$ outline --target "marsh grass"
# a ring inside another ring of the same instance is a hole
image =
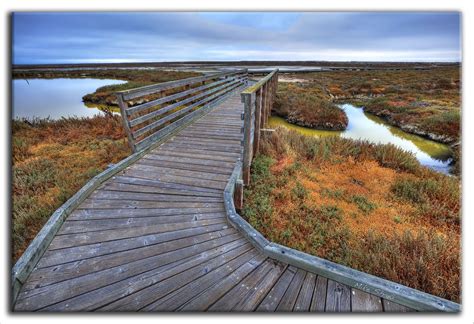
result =
[[[261,148],[252,165],[252,182],[244,193],[244,217],[270,240],[315,255],[454,301],[460,301],[460,195],[458,179],[440,174],[421,166],[413,155],[389,145],[379,145],[337,137],[311,138],[283,128],[279,128],[261,143]]]
[[[12,152],[13,156],[12,177],[12,230],[13,260],[17,259],[56,209],[68,199],[90,179],[105,169],[111,163],[116,163],[130,154],[119,116],[97,116],[92,118],[67,118],[59,120],[37,119],[28,121],[14,120],[12,126]]]
[[[329,100],[329,96],[318,88],[309,87],[302,84],[283,83],[279,84],[273,111],[277,115],[283,117],[291,123],[317,129],[342,130],[346,128],[348,123],[348,119],[344,111]]]

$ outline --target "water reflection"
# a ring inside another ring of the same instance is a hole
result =
[[[69,117],[73,116],[80,117],[90,117],[100,113],[100,110],[96,108],[90,109],[82,102],[82,97],[86,94],[91,93],[101,86],[124,83],[124,81],[103,79],[64,79],[16,79],[12,81],[13,98],[12,96],[13,105],[12,118],[26,118],[30,119],[36,117],[58,119],[62,117]]]
[[[323,136],[341,136],[346,138],[366,140],[375,143],[387,144],[390,143],[396,145],[402,149],[413,153],[421,164],[443,173],[449,173],[452,152],[448,145],[438,143],[413,134],[408,133],[396,127],[391,126],[378,117],[366,113],[361,109],[349,104],[340,105],[345,110],[349,121],[346,131],[324,131],[311,129],[290,124],[280,117],[271,117],[270,122],[271,127],[282,125],[288,128],[296,130],[306,135],[322,137]]]

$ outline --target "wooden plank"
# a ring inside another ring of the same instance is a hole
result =
[[[189,149],[178,151],[170,150],[165,147],[161,146],[159,152],[156,153],[164,156],[181,157],[189,158],[189,157],[198,159],[202,160],[219,161],[235,163],[235,161],[240,155],[240,153],[232,153],[228,152],[216,153],[203,152],[202,150],[193,149]]]
[[[152,154],[147,154],[142,160],[146,159],[156,161],[162,161],[174,163],[183,163],[195,165],[211,166],[220,168],[224,169],[228,168],[232,169],[234,167],[235,161],[230,162],[214,160],[215,159],[209,159],[210,156],[207,156],[207,159],[200,158],[196,157],[182,157],[184,156],[179,157],[162,154],[158,155]]]
[[[416,311],[412,309],[402,305],[383,299],[383,306],[384,312],[392,312],[396,313],[403,312],[412,312]]]
[[[113,219],[123,219],[138,218],[161,217],[187,216],[191,215],[199,218],[207,214],[221,214],[226,211],[223,206],[215,206],[217,207],[205,208],[181,208],[159,209],[80,209],[76,210],[68,217],[68,221],[96,220]]]
[[[206,310],[219,299],[240,282],[244,278],[262,263],[267,258],[263,255],[259,253],[256,257],[250,260],[231,273],[231,274],[222,280],[218,281],[216,284],[195,297],[184,305],[178,309],[181,311],[199,311]]]
[[[257,250],[251,248],[251,250],[208,272],[204,275],[190,282],[184,286],[149,305],[142,309],[142,311],[174,311],[201,292],[212,286],[216,283],[224,279],[236,269],[256,257],[258,254]]]
[[[200,248],[207,249],[225,244],[239,239],[238,233],[231,233],[221,236],[216,232],[212,235],[203,235],[188,237],[183,239],[164,242],[145,246],[138,248],[100,256],[78,261],[66,263],[50,267],[38,269],[32,273],[23,291],[33,290],[63,281],[68,280],[96,272],[101,271],[122,265],[167,253],[171,256],[171,252],[175,251],[179,254],[181,249],[200,244]]]
[[[210,197],[220,197],[223,195],[215,191],[201,191],[185,189],[178,188],[176,189],[167,188],[162,188],[165,186],[152,186],[126,183],[118,182],[112,181],[114,182],[108,182],[99,189],[110,191],[145,193],[161,194],[176,195],[191,196]]]
[[[332,280],[328,280],[327,288],[326,307],[325,312],[351,312],[351,289],[347,286],[343,284],[336,282]]]
[[[201,269],[205,266],[198,265],[208,264],[212,260],[235,250],[244,252],[251,248],[245,241],[239,240],[223,245],[219,247],[203,251],[200,251],[194,247],[183,249],[181,253],[172,253],[167,259],[162,254],[163,262],[150,262],[150,257],[147,262],[141,261],[135,262],[120,268],[126,271],[119,273],[115,272],[115,279],[111,280],[113,276],[108,276],[94,285],[92,285],[93,289],[87,290],[88,287],[80,287],[81,294],[76,294],[71,298],[45,308],[43,310],[52,311],[59,310],[66,311],[89,310],[110,310],[110,308],[114,308],[130,296],[143,296],[144,290],[157,284],[165,291],[169,291],[165,281],[169,278],[176,278],[178,274],[185,273],[191,269]],[[126,305],[131,309],[135,310],[139,309],[130,303]],[[94,274],[90,274],[91,277],[94,281]]]
[[[297,298],[302,286],[304,279],[306,275],[306,271],[302,270],[303,269],[298,269],[291,283],[282,298],[276,310],[284,312],[292,311],[296,302]]]
[[[37,265],[37,269],[59,265],[80,260],[84,260],[100,256],[119,252],[138,248],[169,241],[185,239],[189,237],[204,235],[214,239],[216,234],[219,238],[230,233],[235,233],[235,230],[231,228],[223,229],[222,223],[214,225],[206,226],[156,234],[154,233],[147,235],[114,241],[104,242],[67,248],[59,250],[47,250]]]
[[[192,178],[187,176],[175,175],[163,174],[165,173],[157,174],[148,172],[143,170],[136,169],[134,170],[128,170],[124,172],[124,175],[148,180],[152,180],[171,183],[175,184],[179,184],[202,188],[207,189],[216,189],[222,191],[225,187],[226,181],[218,180],[210,180],[206,179]],[[186,207],[185,205],[181,207]]]
[[[166,280],[163,280],[156,284],[150,285],[148,287],[108,305],[101,309],[110,311],[117,310],[125,311],[128,310],[137,310],[141,309],[192,281],[204,275],[210,271],[251,250],[252,250],[252,247],[248,242],[233,249],[227,250],[219,254],[212,259],[208,259],[205,265],[198,265],[192,268],[190,268]]]
[[[317,276],[316,282],[311,304],[310,311],[313,312],[324,312],[326,308],[327,285],[327,280],[328,279],[320,276]]]
[[[266,260],[272,266],[265,276],[255,285],[253,289],[249,289],[248,291],[233,308],[232,311],[246,312],[253,311],[260,303],[265,297],[278,279],[282,273],[286,268],[285,264],[269,259]]]
[[[207,220],[173,224],[161,224],[145,227],[135,227],[122,229],[106,230],[101,231],[77,234],[61,235],[56,236],[52,241],[49,248],[50,250],[61,249],[76,246],[111,241],[140,236],[174,231],[193,227],[197,227],[216,224],[222,224],[223,229],[227,228],[225,220],[219,219],[210,219]]]
[[[186,135],[181,133],[180,133],[176,136],[175,136],[171,142],[176,141],[181,141],[185,142],[185,141],[201,143],[208,143],[224,145],[240,145],[241,139],[240,137],[234,138],[229,139],[221,136],[217,138],[208,138],[201,136]]]
[[[306,312],[310,311],[311,304],[317,276],[313,273],[307,272],[305,277],[300,291],[298,296],[293,310],[297,312]]]
[[[160,224],[185,223],[195,221],[199,221],[208,219],[225,218],[224,213],[211,213],[207,214],[200,214],[180,215],[153,217],[133,218],[118,218],[94,220],[67,220],[58,232],[57,235],[73,234],[98,231],[122,228],[139,227],[145,227]]]
[[[188,148],[197,150],[210,151],[226,152],[233,153],[240,153],[241,150],[239,145],[216,144],[210,143],[200,143],[196,141],[188,141],[182,140],[180,141],[170,141],[164,144],[163,143],[163,147],[169,149],[169,148],[178,149],[182,148],[184,149]]]
[[[131,192],[123,191],[112,191],[101,189],[103,190],[97,190],[90,195],[89,199],[100,200],[128,200],[141,201],[164,202],[222,202],[222,197],[199,196],[179,195],[174,194],[154,193]]]
[[[230,290],[209,308],[208,311],[219,312],[226,311],[230,311],[248,296],[250,297],[251,294],[261,280],[271,271],[273,266],[273,262],[267,260],[263,263],[237,285],[234,288]],[[244,305],[240,305],[241,308]]]
[[[30,291],[22,292],[19,297],[17,304],[17,309],[28,310],[36,310],[74,297],[116,283],[132,276],[136,276],[170,263],[184,258],[193,256],[198,254],[206,257],[201,257],[198,264],[206,260],[208,255],[214,255],[214,253],[235,249],[247,243],[239,239],[223,245],[216,249],[213,247],[208,254],[209,243],[197,248],[193,246],[181,249],[179,253],[175,251],[148,258],[135,261],[101,271],[88,274],[80,277],[43,287]]]
[[[200,172],[216,174],[225,175],[229,176],[232,170],[232,167],[221,168],[216,166],[212,166],[199,164],[193,164],[187,163],[162,161],[149,159],[142,159],[139,164],[146,165],[156,167],[172,169],[181,170]]]
[[[297,271],[296,267],[288,266],[276,283],[257,308],[256,311],[265,312],[270,312],[276,310],[281,300],[291,283]]]
[[[223,203],[217,202],[178,202],[156,201],[145,201],[123,200],[110,200],[102,199],[98,200],[87,198],[77,209],[124,209],[128,208],[132,209],[143,208],[162,208],[166,209],[171,208],[173,209],[178,208],[202,208],[219,207]]]
[[[126,175],[122,174],[122,175],[117,176],[108,181],[108,183],[122,183],[129,184],[138,185],[142,187],[148,186],[154,188],[173,189],[187,191],[192,191],[202,193],[215,193],[220,194],[222,190],[208,188],[196,187],[195,186],[170,182],[172,181],[167,182],[156,180],[133,177],[132,175]]]
[[[227,181],[229,175],[210,172],[188,170],[162,166],[156,166],[144,163],[140,161],[128,168],[129,172],[133,173],[134,170],[145,171],[152,173],[156,176],[163,173],[169,176],[172,175],[189,177],[189,178],[210,180],[217,181]]]
[[[383,310],[381,298],[356,289],[352,288],[351,307],[352,312],[382,312]]]

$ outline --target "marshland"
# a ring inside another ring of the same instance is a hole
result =
[[[276,130],[264,138],[259,152],[252,166],[252,183],[245,190],[243,216],[258,230],[272,241],[455,301],[460,299],[460,216],[461,147],[460,66],[453,65],[418,71],[409,70],[332,71],[282,74],[268,127]],[[13,174],[13,259],[17,259],[54,211],[96,174],[131,154],[117,107],[114,92],[146,85],[197,76],[200,72],[162,69],[132,69],[109,67],[102,69],[69,67],[65,69],[13,69],[13,91],[22,86],[23,102],[14,101],[12,132]],[[53,82],[73,82],[75,91],[67,94],[75,102],[59,104],[61,91],[44,92],[35,87],[42,82],[50,82],[38,86],[57,88]],[[43,112],[27,110],[42,101]],[[86,87],[77,87],[79,80],[88,83]]]

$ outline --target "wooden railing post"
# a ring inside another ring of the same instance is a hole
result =
[[[262,92],[263,94],[262,88],[256,92],[256,96],[255,115],[255,135],[253,151],[253,155],[254,157],[257,153],[259,149],[260,137],[260,131],[262,124],[262,115],[264,114],[262,102]]]
[[[244,113],[243,117],[244,121],[243,134],[244,134],[243,145],[242,176],[244,185],[249,185],[250,181],[250,169],[253,158],[259,150],[261,135],[261,131],[266,125],[271,112],[276,86],[278,70],[275,70],[267,76],[255,84],[243,91],[241,95],[241,99],[244,104]]]
[[[243,186],[244,188],[243,180],[241,179],[237,179],[235,183],[234,196],[234,204],[235,208],[237,211],[241,211],[243,207]]]
[[[256,96],[254,91],[253,93],[243,93],[241,98],[244,105],[244,128],[243,151],[243,155],[242,174],[244,185],[249,185],[250,181],[250,167],[252,159],[253,151],[253,141],[254,129],[253,120],[255,108],[255,100]]]
[[[123,97],[123,93],[117,93],[116,95],[121,114],[122,123],[128,139],[128,143],[133,153],[134,152],[136,151],[135,143],[135,139],[134,139],[128,122],[128,118],[126,110],[129,107]]]
[[[266,126],[267,114],[268,95],[267,90],[267,84],[264,84],[261,89],[263,98],[262,103],[263,107],[262,112],[263,110],[262,117],[262,121],[261,123],[264,128]]]

